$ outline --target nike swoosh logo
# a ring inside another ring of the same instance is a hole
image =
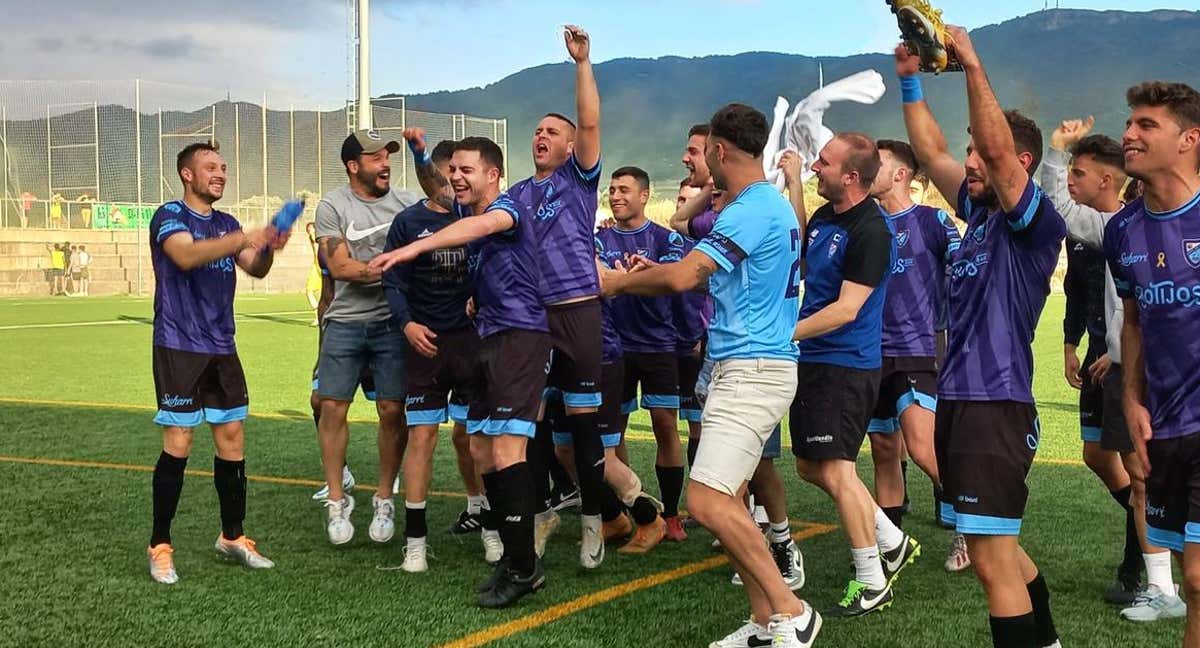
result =
[[[769,637],[763,638],[756,635],[751,635],[748,640],[747,645],[748,648],[759,648],[771,646],[773,642],[773,637]]]
[[[817,616],[815,610],[810,618],[810,622],[803,631],[799,629],[795,630],[796,636],[799,642],[803,645],[808,645],[813,639],[817,626]]]
[[[356,229],[355,224],[351,222],[346,231],[346,238],[350,241],[358,241],[363,239],[370,235],[388,228],[392,225],[390,223],[386,223],[363,230]]]
[[[884,598],[888,591],[885,587],[884,589],[878,591],[874,599],[867,599],[865,592],[862,598],[862,608],[870,608],[876,605]]]

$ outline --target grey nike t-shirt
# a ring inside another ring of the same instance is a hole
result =
[[[317,238],[335,237],[345,240],[351,257],[359,261],[366,262],[384,251],[388,231],[396,215],[420,200],[414,193],[393,188],[387,195],[375,200],[361,199],[347,184],[325,194],[316,208],[315,225]],[[381,282],[377,281],[369,284],[335,281],[335,296],[325,315],[325,319],[340,321],[376,321],[388,319],[391,315]]]

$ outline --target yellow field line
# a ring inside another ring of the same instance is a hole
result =
[[[85,468],[142,472],[153,472],[156,467],[149,465],[114,463],[106,462],[11,456],[0,455],[0,462],[58,467]],[[323,487],[325,482],[318,480],[273,476],[247,475],[247,481],[273,484],[314,487]],[[466,498],[466,493],[438,491],[429,491],[429,496],[456,498]],[[186,475],[200,477],[212,477],[213,473],[209,471],[189,469],[185,471]],[[374,484],[356,484],[355,491],[375,492],[377,488]]]
[[[728,557],[719,555],[653,574],[591,593],[514,620],[479,631],[442,645],[437,648],[474,648],[551,623],[565,617],[637,592],[709,570],[728,563]],[[794,540],[798,541],[835,531],[838,526],[823,524],[811,524],[793,534]]]

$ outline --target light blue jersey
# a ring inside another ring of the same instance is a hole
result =
[[[747,187],[723,209],[712,232],[694,248],[713,259],[721,269],[710,278],[710,291],[715,303],[715,313],[709,330],[708,355],[714,360],[771,358],[798,360],[798,347],[792,340],[799,313],[799,294],[801,233],[792,207],[782,195],[764,180]]]

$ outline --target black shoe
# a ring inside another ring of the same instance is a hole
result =
[[[526,595],[532,594],[541,589],[545,586],[545,576],[539,560],[535,565],[533,573],[524,576],[511,568],[505,569],[493,588],[480,593],[477,598],[477,604],[484,608],[503,608],[513,604]]]
[[[449,533],[456,535],[461,535],[478,532],[482,529],[482,520],[480,514],[472,514],[464,510],[460,514],[456,522],[448,529]]]
[[[874,611],[884,609],[891,606],[893,599],[893,594],[890,586],[885,585],[883,589],[877,590],[870,589],[867,585],[856,580],[852,580],[848,586],[842,600],[835,606],[821,613],[832,618],[848,618],[862,616]]]
[[[561,512],[569,508],[578,508],[581,504],[581,496],[577,487],[574,490],[566,492],[556,490],[551,495],[548,506],[557,512]]]
[[[921,546],[917,540],[905,534],[901,544],[888,552],[879,552],[884,574],[889,587],[893,585],[901,572],[907,565],[912,564],[921,552]]]
[[[1118,568],[1115,582],[1110,585],[1103,596],[1105,602],[1116,605],[1131,605],[1139,592],[1144,587],[1140,577],[1140,571],[1124,572]]]
[[[506,555],[493,566],[492,572],[487,579],[477,586],[476,593],[481,594],[487,591],[495,588],[496,584],[504,573],[508,568],[511,561]]]

